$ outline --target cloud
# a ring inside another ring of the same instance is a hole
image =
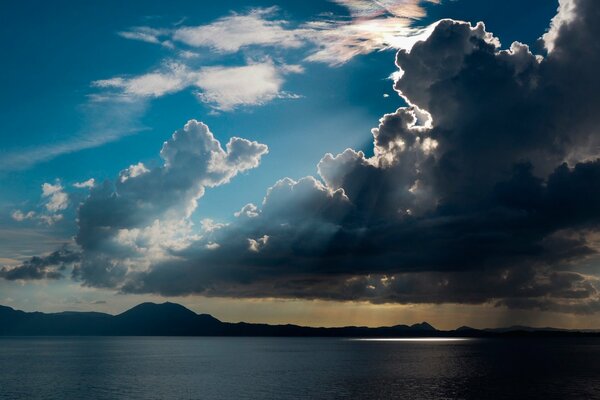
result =
[[[42,197],[47,199],[45,206],[48,211],[53,212],[57,212],[65,209],[68,207],[69,201],[68,194],[64,192],[63,187],[60,183],[52,184],[48,183],[44,183],[42,186]]]
[[[110,286],[128,269],[127,261],[114,259],[115,253],[132,260],[142,256],[167,257],[172,248],[181,247],[191,239],[190,224],[186,221],[197,207],[197,203],[207,188],[223,185],[240,173],[257,167],[262,156],[269,151],[266,145],[236,137],[231,138],[224,148],[203,123],[191,119],[183,128],[175,132],[169,140],[164,143],[160,153],[163,162],[162,166],[150,169],[141,164],[134,165],[122,171],[114,183],[105,182],[92,188],[89,196],[78,210],[79,231],[75,240],[84,252],[82,263],[75,269],[75,275],[88,283]],[[139,266],[145,263],[131,261]]]
[[[121,88],[124,94],[134,96],[138,96],[159,97],[169,93],[173,93],[181,90],[190,85],[193,73],[188,70],[184,65],[174,63],[170,63],[165,67],[165,71],[156,71],[130,78],[123,78],[119,77],[103,80],[94,81],[92,85],[99,88]]]
[[[386,49],[409,48],[430,33],[431,28],[415,27],[415,21],[425,15],[424,0],[392,1],[381,2],[369,1],[341,0],[336,2],[349,10],[350,17],[330,15],[300,24],[294,24],[278,17],[279,9],[275,7],[252,9],[245,13],[233,13],[207,24],[195,26],[179,26],[172,28],[135,27],[118,33],[124,38],[162,45],[173,50],[176,58],[164,60],[161,68],[136,76],[119,76],[92,82],[92,86],[107,92],[96,96],[103,100],[112,96],[130,98],[156,98],[191,88],[199,89],[197,97],[217,111],[230,111],[242,106],[259,106],[278,98],[297,98],[301,96],[282,91],[285,74],[304,72],[303,66],[279,62],[277,66],[271,59],[248,61],[246,65],[231,66],[227,65],[198,66],[196,59],[202,49],[208,49],[217,60],[220,55],[247,51],[252,48],[269,48],[277,53],[278,59],[285,59],[284,51],[291,49],[300,50],[305,54],[304,61],[327,63],[331,65],[340,65],[358,55]]]
[[[347,7],[354,18],[363,19],[369,19],[389,15],[397,17],[413,19],[418,19],[426,16],[426,12],[420,3],[425,3],[425,1],[411,0],[381,0],[377,1],[369,0],[334,0],[334,2]],[[439,3],[439,0],[426,0],[432,3]]]
[[[133,135],[147,129],[137,123],[137,119],[145,109],[145,104],[141,102],[133,102],[121,96],[117,97],[113,96],[108,98],[103,95],[95,95],[85,104],[83,116],[86,121],[86,128],[70,137],[63,140],[31,147],[7,150],[0,153],[0,171],[18,171],[28,169],[40,163],[46,162],[63,155],[77,152],[82,150],[95,148],[116,141],[125,136]]]
[[[90,178],[90,179],[81,182],[77,182],[73,184],[73,187],[80,189],[87,188],[92,188],[95,184],[95,180],[94,178]]]
[[[552,19],[549,30],[542,36],[546,49],[550,52],[554,51],[555,43],[563,26],[567,26],[577,18],[576,9],[576,0],[559,0],[559,8],[556,16]]]
[[[47,225],[53,225],[57,222],[63,220],[63,215],[58,213],[68,208],[69,204],[69,195],[64,191],[64,187],[59,183],[61,182],[57,180],[55,184],[45,183],[41,186],[42,192],[41,197],[44,202],[42,211],[38,212],[32,210],[25,212],[21,210],[14,210],[11,215],[12,219],[18,222],[22,222],[28,220],[33,220],[40,221]]]
[[[409,48],[431,31],[423,27],[416,26],[415,22],[427,15],[423,3],[439,3],[434,0],[375,1],[365,0],[334,0],[347,10],[350,16],[340,15],[323,16],[301,24],[293,24],[289,21],[278,18],[279,11],[278,7],[256,8],[244,13],[234,13],[207,24],[195,26],[181,26],[174,29],[159,29],[148,27],[136,27],[129,31],[118,33],[124,38],[171,46],[177,43],[193,48],[207,48],[217,53],[235,53],[252,47],[271,48],[282,50],[303,48],[307,55],[305,60],[336,65],[343,64],[358,55],[388,49]]]
[[[13,267],[4,267],[0,268],[0,277],[9,280],[24,280],[59,279],[63,278],[62,272],[70,265],[79,260],[79,253],[75,251],[65,248],[63,248],[43,257],[33,257],[20,265]]]
[[[264,145],[233,137],[224,150],[204,125],[192,120],[162,147],[164,165],[131,178],[131,168],[120,174],[128,178],[94,188],[80,209],[77,241],[84,254],[73,275],[86,285],[110,287],[122,292],[237,297],[270,297],[369,301],[375,303],[463,303],[584,313],[600,311],[600,278],[582,271],[581,264],[598,255],[598,230],[600,226],[600,160],[597,153],[600,81],[596,71],[600,55],[595,49],[600,9],[593,0],[572,1],[574,16],[560,26],[553,22],[552,50],[544,56],[534,55],[527,46],[515,42],[505,51],[484,25],[444,19],[435,24],[426,39],[398,52],[394,88],[409,104],[381,118],[379,126],[372,130],[373,156],[351,148],[337,155],[325,154],[318,166],[319,177],[283,178],[268,189],[261,205],[246,204],[227,225],[206,221],[200,230],[192,228],[189,218],[206,187],[221,185],[243,170],[254,168],[267,150]]]
[[[186,26],[175,29],[171,34],[172,39],[193,47],[207,47],[219,52],[228,53],[236,52],[243,48],[251,46],[297,48],[304,44],[300,31],[286,28],[288,21],[273,19],[279,9],[275,7],[251,9],[247,14],[239,14],[235,13],[229,16],[221,18],[207,25],[195,26]]]
[[[206,67],[199,71],[195,84],[200,90],[198,96],[200,100],[212,105],[216,109],[222,111],[230,111],[240,106],[259,105],[264,104],[276,98],[295,98],[296,96],[280,91],[284,82],[283,75],[290,72],[299,72],[303,69],[296,66],[286,66],[280,69],[271,62],[266,62],[238,67]]]
[[[173,44],[167,40],[160,40],[161,36],[165,35],[166,31],[164,30],[147,27],[137,27],[127,31],[118,32],[118,35],[124,38],[132,40],[136,40],[148,43],[155,44],[159,44],[165,47],[169,48],[173,48]]]
[[[47,225],[51,226],[58,222],[63,220],[64,216],[61,214],[54,214],[50,215],[40,215],[38,219]]]
[[[515,308],[533,308],[566,312],[584,313],[600,311],[599,278],[577,271],[578,265],[599,251],[593,238],[600,224],[600,161],[595,153],[598,121],[592,109],[598,105],[597,54],[588,47],[594,40],[598,10],[590,0],[576,2],[576,18],[559,29],[552,51],[545,57],[535,56],[526,46],[516,42],[507,50],[500,50],[500,43],[483,26],[448,20],[439,21],[426,40],[398,53],[395,88],[410,104],[383,117],[373,133],[374,156],[350,149],[338,155],[326,155],[318,165],[320,179],[281,180],[268,191],[261,207],[246,205],[234,223],[216,229],[173,254],[178,257],[158,262],[142,273],[123,280],[122,291],[161,293],[167,295],[196,293],[210,296],[311,298],[408,303],[488,303]],[[207,251],[206,243],[217,243],[220,247]]]
[[[184,65],[171,63],[166,65],[163,69],[155,71],[134,78],[115,78],[93,82],[94,86],[102,88],[116,88],[121,90],[123,94],[130,96],[151,97],[159,97],[191,87],[198,90],[198,98],[203,102],[207,103],[216,110],[223,111],[230,111],[242,106],[255,106],[263,104],[277,98],[297,98],[297,96],[281,91],[285,74],[302,72],[302,68],[295,65],[275,65],[271,60],[267,60],[242,66],[219,66],[205,67],[195,70],[190,69]]]
[[[343,64],[357,56],[371,53],[377,51],[393,49],[410,49],[415,43],[424,39],[430,34],[433,26],[427,27],[418,26],[415,21],[426,16],[425,10],[422,5],[425,1],[415,0],[382,2],[378,1],[346,0],[337,0],[336,2],[348,8],[351,15],[350,20],[337,18],[313,20],[305,24],[305,37],[317,47],[306,56],[306,61],[327,63],[334,66]]]
[[[32,219],[37,215],[34,211],[24,212],[20,210],[16,210],[12,212],[11,216],[13,220],[20,222],[27,220]]]

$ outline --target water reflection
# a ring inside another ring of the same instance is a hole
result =
[[[471,400],[555,399],[560,400],[600,398],[600,339],[505,339],[427,338],[359,339],[309,338],[149,338],[0,338],[0,400],[56,400],[75,399],[98,400],[175,400],[184,399],[213,400],[229,399],[244,400],[358,400],[407,399],[415,400],[458,399]]]
[[[470,338],[444,338],[441,337],[437,338],[353,338],[347,340],[356,341],[381,342],[453,342],[470,341],[474,339]]]

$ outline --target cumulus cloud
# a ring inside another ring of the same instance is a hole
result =
[[[600,306],[598,277],[578,272],[577,264],[598,252],[592,237],[600,222],[600,161],[596,160],[597,116],[591,111],[598,103],[597,53],[589,49],[597,29],[594,21],[599,11],[591,0],[579,0],[575,5],[576,18],[558,28],[552,51],[545,57],[537,56],[519,42],[501,51],[500,42],[481,25],[448,20],[438,22],[426,40],[398,53],[395,88],[410,104],[384,117],[373,131],[374,156],[350,149],[338,155],[327,154],[318,165],[321,180],[306,178],[297,182],[286,178],[270,188],[260,208],[249,204],[236,214],[238,220],[199,239],[177,253],[180,258],[157,263],[133,280],[124,279],[123,291],[171,294],[198,293],[206,295],[245,297],[290,297],[410,303],[492,303],[504,306],[575,312],[595,312]],[[204,246],[209,241],[220,245],[209,253]]]
[[[69,203],[68,194],[64,192],[63,187],[60,183],[52,184],[48,183],[44,183],[42,186],[42,197],[47,198],[47,201],[45,205],[46,209],[51,212],[57,212],[63,210],[67,208]]]
[[[84,255],[74,274],[87,285],[112,287],[123,292],[171,295],[199,294],[210,296],[303,298],[408,303],[491,303],[499,306],[585,313],[600,311],[599,277],[580,271],[579,264],[598,254],[597,236],[600,225],[600,161],[597,154],[600,81],[596,71],[600,55],[596,50],[600,9],[594,0],[578,0],[561,4],[560,14],[569,3],[569,22],[552,22],[552,51],[535,56],[527,46],[515,42],[507,49],[482,25],[444,19],[434,25],[426,39],[398,52],[394,88],[409,104],[381,118],[379,126],[372,130],[373,156],[352,149],[325,155],[318,165],[319,178],[282,179],[269,188],[261,205],[246,204],[230,224],[205,223],[201,232],[191,230],[178,241],[172,224],[190,216],[205,188],[222,184],[241,170],[255,167],[267,146],[234,137],[224,150],[204,125],[192,121],[165,144],[161,153],[165,165],[139,175],[118,180],[114,185],[96,186],[78,212],[80,229],[77,238]],[[154,252],[150,243],[166,243],[169,237],[172,243]]]
[[[69,207],[69,197],[58,179],[55,184],[45,183],[41,186],[42,192],[41,197],[43,201],[42,210],[38,212],[31,210],[30,211],[14,210],[11,214],[11,216],[14,221],[21,222],[29,220],[34,220],[50,226],[63,219],[63,214],[59,214]]]
[[[555,43],[560,33],[560,30],[572,22],[577,18],[576,7],[576,0],[559,0],[559,9],[557,15],[552,19],[549,30],[542,36],[546,49],[550,52],[554,51]]]
[[[170,252],[194,239],[187,220],[196,208],[198,199],[202,197],[206,189],[227,183],[238,174],[258,166],[262,156],[268,152],[267,145],[237,137],[230,138],[224,149],[206,125],[191,119],[183,128],[175,132],[169,140],[164,143],[160,153],[164,165],[154,168],[148,168],[141,164],[134,165],[122,171],[114,183],[108,182],[94,186],[85,202],[79,207],[78,214],[79,231],[76,237],[77,244],[83,249],[84,256],[74,275],[90,284],[112,286],[132,265],[143,266],[144,262],[135,258],[146,258],[150,260],[169,256]]]

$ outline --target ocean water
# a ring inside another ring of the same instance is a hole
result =
[[[591,399],[600,398],[600,339],[481,339],[458,341],[379,341],[326,338],[236,338],[106,337],[79,338],[64,337],[0,338],[0,399],[114,400],[119,399],[161,400],[180,399],[354,399]]]

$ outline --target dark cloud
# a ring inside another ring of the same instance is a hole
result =
[[[538,57],[524,45],[516,42],[507,50],[500,50],[500,42],[481,25],[448,20],[439,21],[429,38],[416,44],[411,51],[399,51],[396,62],[402,73],[394,85],[409,105],[383,117],[373,133],[374,157],[351,149],[335,156],[327,153],[318,166],[320,178],[283,179],[269,189],[261,206],[248,204],[236,214],[236,220],[228,225],[207,224],[201,233],[171,245],[157,258],[154,244],[176,219],[188,217],[204,188],[225,182],[238,171],[255,166],[266,148],[239,138],[222,150],[207,133],[174,140],[163,148],[164,167],[147,172],[140,164],[123,172],[115,188],[98,185],[80,209],[78,241],[86,255],[74,275],[88,285],[113,287],[124,292],[243,297],[284,297],[407,303],[491,303],[501,306],[583,313],[597,311],[600,301],[598,277],[577,272],[579,263],[597,254],[594,241],[600,221],[600,162],[598,158],[600,80],[594,67],[600,65],[598,44],[600,7],[594,0],[565,0],[545,39],[549,53]],[[207,154],[216,154],[222,168],[213,169]]]
[[[169,140],[164,143],[160,153],[164,165],[150,170],[140,163],[123,170],[115,183],[106,182],[91,189],[89,198],[79,208],[78,221],[80,230],[76,238],[78,244],[85,250],[106,250],[103,246],[115,246],[110,240],[115,237],[119,230],[143,227],[160,218],[177,218],[189,216],[197,206],[197,200],[203,196],[206,187],[214,187],[227,182],[239,173],[258,166],[261,156],[267,153],[267,146],[262,144],[235,137],[231,138],[224,150],[205,124],[191,119],[182,129],[175,132]]]
[[[80,252],[64,248],[43,257],[35,256],[16,267],[6,267],[0,268],[0,277],[9,280],[29,280],[52,279],[60,279],[64,277],[63,272],[67,267],[79,261],[80,257]]]
[[[526,45],[515,43],[507,50],[499,50],[500,43],[484,27],[450,20],[440,21],[428,39],[397,55],[397,64],[403,73],[394,86],[411,105],[385,117],[374,131],[374,158],[350,149],[337,156],[326,155],[318,166],[323,183],[281,181],[270,190],[261,208],[246,205],[235,224],[218,229],[178,254],[182,258],[158,265],[128,281],[123,290],[172,294],[197,293],[220,296],[268,296],[364,300],[376,302],[479,303],[492,301],[506,306],[588,310],[598,301],[597,279],[573,271],[575,263],[597,252],[586,236],[597,229],[600,215],[600,163],[594,160],[598,121],[590,106],[600,101],[595,70],[597,52],[592,51],[598,5],[582,0],[572,4],[586,17],[556,18],[551,31],[556,31],[552,51],[543,58],[532,54]],[[208,240],[215,245],[209,251],[200,245]],[[283,196],[273,196],[284,187]]]
[[[163,163],[160,167],[149,169],[141,163],[123,170],[114,184],[108,181],[91,189],[89,197],[79,206],[78,215],[79,232],[76,237],[77,244],[82,248],[84,256],[79,264],[73,269],[73,277],[82,281],[87,285],[103,287],[118,287],[141,257],[148,256],[146,250],[151,244],[156,248],[162,246],[161,240],[182,227],[171,224],[161,225],[160,220],[175,221],[186,219],[195,210],[199,198],[203,196],[205,189],[226,183],[239,173],[258,166],[262,156],[269,151],[266,145],[236,137],[231,138],[224,150],[205,124],[191,119],[183,128],[175,132],[169,140],[164,143],[160,153]]]

